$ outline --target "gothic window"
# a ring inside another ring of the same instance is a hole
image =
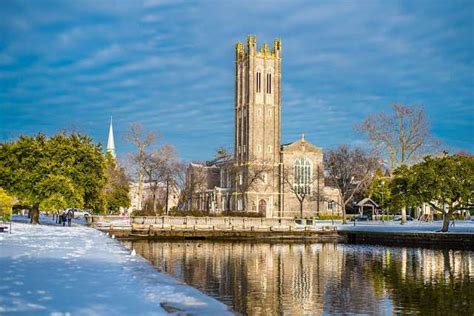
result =
[[[261,93],[261,72],[257,72],[256,77],[256,91],[257,93]]]
[[[241,172],[239,175],[239,185],[243,185],[243,176]]]
[[[268,153],[271,153],[272,151],[272,146],[270,145],[268,145]]]
[[[312,172],[312,164],[308,158],[298,158],[294,163],[293,169],[294,175],[293,173],[294,179],[294,190],[299,194],[311,194]]]
[[[266,87],[266,92],[267,94],[271,94],[271,87],[272,89],[271,85],[272,81],[271,78],[271,74],[269,73],[268,75],[267,73],[266,84],[267,82]]]

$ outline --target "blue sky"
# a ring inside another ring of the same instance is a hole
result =
[[[106,145],[109,117],[113,116],[119,157],[132,149],[122,138],[130,123],[139,123],[162,134],[162,142],[172,142],[184,160],[209,159],[218,146],[231,146],[233,141],[234,45],[237,40],[245,41],[247,34],[256,34],[259,45],[281,36],[283,51],[283,142],[294,141],[304,131],[307,140],[326,149],[342,143],[365,144],[363,137],[354,132],[353,125],[369,114],[388,109],[392,102],[423,105],[431,122],[433,134],[453,150],[474,150],[473,136],[474,104],[474,1],[202,1],[157,0],[135,1],[0,1],[0,140],[13,139],[22,133],[33,134],[40,131],[48,134],[71,127],[89,134],[98,142]]]

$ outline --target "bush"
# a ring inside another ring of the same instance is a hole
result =
[[[233,211],[226,211],[216,216],[229,217],[253,217],[260,218],[265,216],[261,213],[259,212],[251,212]]]
[[[327,214],[320,214],[319,216],[313,217],[317,220],[342,220],[342,215],[336,215],[332,216]],[[347,215],[345,216],[348,218],[351,216]]]
[[[186,211],[170,210],[169,215],[170,216],[188,216],[199,217],[203,217],[212,216],[208,213],[210,212],[203,211],[200,211],[196,210]]]
[[[131,213],[131,216],[161,216],[162,214],[162,212],[158,211],[156,213],[151,210],[136,210]]]

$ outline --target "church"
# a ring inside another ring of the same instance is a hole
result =
[[[274,40],[272,49],[265,43],[258,49],[256,36],[248,36],[246,45],[238,41],[235,47],[235,93],[234,116],[234,150],[233,157],[218,157],[212,161],[198,164],[194,163],[189,165],[186,177],[186,186],[190,193],[187,198],[187,210],[205,210],[211,213],[252,212],[268,218],[277,217],[312,217],[320,215],[339,215],[341,211],[339,191],[335,188],[325,185],[322,149],[305,140],[304,135],[300,139],[288,144],[281,144],[281,125],[282,105],[281,98],[282,58],[282,44],[280,39]]]

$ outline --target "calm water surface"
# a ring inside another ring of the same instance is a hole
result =
[[[289,315],[312,314],[394,314],[417,313],[431,315],[474,315],[474,253],[470,251],[416,248],[405,248],[325,243],[310,244],[207,242],[200,241],[168,242],[136,241],[125,244],[150,261],[159,270],[167,273],[193,286],[225,303],[239,313],[253,315],[265,315],[282,314]]]

